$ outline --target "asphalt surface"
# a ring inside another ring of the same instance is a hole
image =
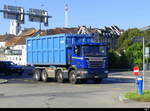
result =
[[[129,91],[132,91],[136,89],[135,78],[133,74],[133,72],[129,71],[125,72],[110,72],[109,77],[103,80],[102,83],[96,84],[91,80],[90,80],[85,83],[81,84],[73,85],[67,82],[63,84],[58,83],[51,79],[47,82],[46,83],[42,82],[37,82],[32,80],[32,75],[28,75],[26,71],[22,76],[17,75],[7,76],[2,75],[1,74],[0,79],[4,79],[8,80],[8,82],[4,84],[0,84],[0,108],[149,108],[150,106],[150,102],[146,102],[126,101],[122,101],[120,98],[123,94]],[[146,89],[150,89],[150,81],[149,83],[150,78],[149,74],[150,72],[148,71],[149,72],[145,72],[145,78],[144,82],[145,82],[144,88]]]

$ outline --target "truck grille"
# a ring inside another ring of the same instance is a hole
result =
[[[103,61],[89,61],[89,68],[96,68],[103,67]]]

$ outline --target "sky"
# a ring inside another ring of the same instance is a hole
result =
[[[69,18],[68,23],[68,27],[76,27],[80,26],[85,25],[88,27],[98,28],[102,28],[105,26],[117,25],[120,28],[126,30],[130,28],[141,28],[150,25],[150,0],[0,0],[0,9],[2,10],[5,3],[7,5],[20,6],[24,8],[26,13],[30,9],[28,8],[42,9],[47,10],[50,16],[52,16],[53,17],[49,19],[49,25],[50,26],[46,27],[42,24],[42,29],[47,29],[59,27],[64,27],[64,7],[67,2],[69,8],[68,17]],[[4,19],[3,17],[3,13],[0,13],[0,35],[7,33],[5,32],[9,33],[10,20],[8,19]],[[28,20],[28,16],[25,16],[25,24],[21,25],[22,29],[25,28],[29,28],[33,27],[34,28],[39,29],[39,23],[35,22],[31,22]]]

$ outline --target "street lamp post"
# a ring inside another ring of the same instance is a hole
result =
[[[144,89],[144,76],[145,64],[145,40],[143,36],[143,91]]]
[[[144,78],[145,64],[145,41],[144,37],[136,36],[138,37],[134,37],[133,40],[135,42],[143,42],[143,90],[144,88]]]

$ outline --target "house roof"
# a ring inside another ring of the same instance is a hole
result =
[[[5,34],[7,35],[0,35],[0,42],[4,42],[10,39],[16,35],[9,34]]]
[[[7,40],[5,44],[7,47],[11,46],[16,45],[16,44],[19,40],[21,37],[12,37],[11,39]]]
[[[9,35],[10,36],[6,35],[8,36],[4,35],[6,36],[0,36],[0,41],[6,41],[6,46],[20,45],[24,45],[26,42],[26,38],[31,37],[38,35],[42,36],[49,35],[53,35],[62,33],[77,34],[80,28],[81,27],[76,27],[72,28],[59,28],[51,29],[43,30],[39,31],[33,28],[27,28],[23,30],[19,36]],[[109,32],[110,30],[110,28],[109,27],[105,27],[105,29],[89,28],[87,28],[87,31],[90,33],[97,33],[97,30],[99,30],[103,32],[107,32],[107,31]],[[105,30],[108,29],[109,29],[109,30]]]
[[[49,29],[45,31],[45,34],[48,35],[52,35],[56,34],[65,33],[77,34],[77,33],[79,29],[80,28],[57,28],[53,29]]]
[[[5,38],[1,36],[0,37],[0,42],[5,42]]]
[[[29,36],[33,35],[33,33],[37,32],[37,30],[33,28],[27,28],[23,30],[19,36],[21,37],[24,36]]]
[[[37,30],[33,28],[31,28],[23,30],[21,34],[19,36],[13,37],[10,39],[6,41],[6,46],[20,45],[24,45],[26,42],[26,38],[33,36],[34,36],[34,34],[38,32]],[[78,28],[54,28],[56,29],[52,29],[44,30],[40,31],[40,35],[42,36],[47,35],[53,35],[63,33],[72,33],[76,34],[78,32]]]
[[[29,29],[24,29],[19,36],[15,36],[11,37],[10,38],[6,40],[6,44],[5,44],[7,47],[15,45],[21,45],[25,44],[26,38],[31,36],[37,31],[33,28],[27,28]]]

